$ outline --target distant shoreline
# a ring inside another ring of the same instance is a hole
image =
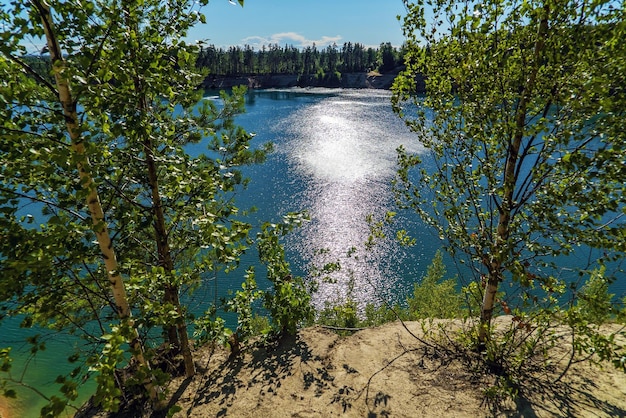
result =
[[[316,87],[339,88],[370,89],[380,89],[389,90],[398,74],[397,72],[384,74],[370,73],[342,73],[340,78],[327,78],[320,80],[314,75],[281,74],[253,75],[210,75],[206,77],[201,87],[208,90],[215,90],[231,88],[237,86],[243,85],[251,89],[285,88],[298,87]],[[424,80],[418,80],[418,85],[422,82]]]

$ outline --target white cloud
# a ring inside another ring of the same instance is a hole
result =
[[[339,43],[342,38],[341,36],[322,36],[321,39],[314,40],[308,39],[304,36],[295,32],[285,32],[273,34],[267,37],[261,36],[252,36],[242,39],[242,44],[246,44],[258,49],[264,45],[277,44],[281,46],[288,44],[300,48],[315,45],[319,49],[323,48],[334,43]]]

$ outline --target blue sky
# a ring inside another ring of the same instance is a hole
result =
[[[286,44],[304,48],[314,42],[319,49],[335,42],[340,46],[345,42],[356,42],[369,46],[377,46],[382,42],[390,42],[395,46],[400,46],[403,42],[401,23],[395,17],[406,13],[401,0],[317,0],[313,1],[295,0],[246,0],[243,8],[226,0],[210,0],[209,4],[202,9],[207,19],[207,24],[197,26],[191,30],[188,37],[190,41],[205,40],[210,44],[223,47],[247,44],[257,48],[264,44],[277,43],[282,46]]]

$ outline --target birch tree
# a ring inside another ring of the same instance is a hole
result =
[[[136,375],[156,400],[157,392],[137,329],[146,338],[154,327],[164,327],[170,355],[182,354],[187,377],[195,372],[187,334],[189,315],[180,298],[183,291],[191,291],[220,268],[234,268],[247,243],[250,225],[234,218],[239,212],[232,199],[236,190],[246,184],[239,167],[262,160],[265,152],[250,147],[252,136],[234,124],[234,116],[243,110],[243,90],[236,88],[232,97],[223,93],[221,106],[201,99],[203,93],[197,89],[203,76],[195,68],[196,47],[182,40],[190,26],[204,20],[196,2],[182,1],[47,3],[36,1],[15,2],[2,11],[2,42],[0,48],[0,96],[1,104],[0,149],[3,164],[0,170],[0,304],[5,316],[22,318],[22,327],[36,326],[76,334],[91,342],[92,351],[67,355],[75,362],[79,357],[99,373],[99,397],[105,406],[115,409],[120,390],[112,379],[116,366],[125,359],[121,343],[130,343],[130,352],[143,367]],[[76,384],[62,376],[64,399],[52,399],[50,409],[55,414],[76,397]],[[204,140],[206,152],[191,156],[185,148]],[[47,42],[43,49],[31,55],[26,48],[43,39]],[[71,377],[80,380],[89,373],[85,367],[78,367]]]
[[[495,0],[483,2],[427,1],[407,2],[404,29],[407,40],[407,69],[395,83],[394,107],[430,153],[426,160],[401,150],[397,189],[400,205],[412,208],[446,240],[449,250],[473,269],[475,287],[482,296],[478,342],[481,348],[489,341],[494,310],[521,315],[524,310],[563,305],[566,289],[576,289],[581,277],[591,277],[593,271],[605,270],[604,281],[624,280],[624,274],[614,262],[624,257],[626,239],[625,213],[626,153],[623,119],[626,111],[626,49],[623,41],[626,30],[624,3],[605,1],[596,2]],[[415,95],[417,74],[426,76],[426,95]]]

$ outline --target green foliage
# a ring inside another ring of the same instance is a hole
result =
[[[364,314],[364,318],[360,326],[378,326],[386,323],[395,321],[399,319],[404,320],[410,320],[408,308],[403,306],[398,303],[391,307],[386,304],[384,304],[377,306],[371,303],[365,305]]]
[[[395,80],[393,107],[420,139],[427,152],[415,156],[399,149],[399,169],[395,187],[399,207],[413,210],[445,240],[450,253],[475,272],[472,294],[480,294],[482,327],[477,337],[483,345],[489,337],[491,316],[497,305],[501,284],[520,290],[507,292],[507,309],[542,310],[557,317],[567,283],[575,279],[570,262],[564,265],[565,256],[592,254],[588,264],[579,268],[582,273],[604,263],[619,260],[626,254],[626,230],[623,217],[626,206],[626,181],[623,118],[626,107],[626,46],[622,40],[626,32],[624,4],[597,2],[582,5],[496,0],[466,5],[449,2],[405,1],[406,71]],[[606,300],[593,296],[604,285],[596,283],[579,294],[598,320],[606,317],[600,311],[609,309]],[[418,76],[426,76],[426,96],[416,95]]]
[[[335,331],[340,335],[351,335],[356,329],[368,327],[374,327],[398,320],[410,320],[407,309],[399,304],[390,307],[386,304],[376,305],[372,303],[366,304],[362,312],[360,310],[356,301],[352,298],[348,297],[344,302],[335,302],[327,301],[325,306],[318,314],[316,323],[338,329]]]
[[[370,249],[380,241],[386,237],[386,228],[393,223],[394,218],[397,214],[396,212],[388,211],[382,220],[376,220],[371,214],[366,217],[366,221],[368,224],[370,230],[370,234],[368,235],[368,239],[365,244],[366,249]],[[407,235],[406,231],[400,231],[396,234],[401,244],[409,246],[413,244],[413,241]]]
[[[479,313],[483,295],[483,290],[480,282],[472,281],[468,283],[468,285],[462,287],[461,292],[465,300],[465,307],[469,316],[475,316]],[[499,292],[498,295],[499,299],[504,297],[504,292]]]
[[[517,398],[519,394],[519,388],[517,383],[512,381],[505,376],[498,376],[494,384],[483,390],[483,402],[486,403],[489,408],[494,415],[501,411],[506,401]]]
[[[231,351],[235,352],[239,349],[233,344],[241,344],[246,342],[250,337],[258,335],[267,335],[271,329],[267,318],[255,313],[255,302],[263,297],[264,292],[258,289],[255,278],[254,268],[250,266],[240,289],[236,291],[234,296],[224,301],[224,309],[228,312],[233,312],[237,314],[237,327],[234,332],[226,327],[224,319],[216,316],[216,306],[212,308],[202,316],[194,321],[195,327],[194,337],[198,346],[209,342],[218,344],[223,346],[230,345]]]
[[[445,279],[446,271],[441,250],[438,250],[433,259],[420,283],[414,285],[413,295],[407,299],[409,319],[438,318],[458,318],[462,316],[463,299],[461,294],[457,288],[457,281],[455,278],[449,279]]]
[[[594,363],[608,362],[618,369],[625,371],[626,353],[623,343],[618,342],[620,336],[624,335],[623,327],[615,326],[611,327],[601,326],[602,322],[597,315],[587,311],[588,305],[581,299],[572,298],[571,304],[565,307],[552,301],[542,308],[529,311],[518,309],[510,309],[501,301],[503,309],[508,315],[499,319],[494,338],[489,339],[482,348],[480,367],[486,372],[496,377],[495,382],[484,390],[484,400],[494,411],[503,406],[504,401],[517,398],[521,391],[533,391],[528,385],[528,381],[536,374],[546,372],[557,373],[557,382],[574,364],[585,360]],[[584,289],[594,296],[593,303],[602,301],[601,305],[611,299],[605,286],[601,268],[591,272]],[[475,351],[479,324],[461,332],[459,340],[465,348]],[[604,315],[613,309],[606,305],[598,311]]]
[[[398,62],[402,63],[402,59],[397,57],[399,53],[388,41],[387,43],[381,43],[379,48],[377,52],[377,56],[378,72],[384,73],[392,71],[396,66]]]
[[[263,314],[255,313],[252,317],[250,323],[250,329],[251,335],[256,336],[266,336],[270,334],[272,330],[271,325],[271,321],[269,317]]]
[[[286,74],[315,75],[318,81],[322,81],[326,79],[325,75],[335,74],[339,81],[341,73],[368,72],[381,66],[385,71],[393,69],[403,61],[403,51],[399,50],[388,43],[381,44],[379,48],[367,47],[358,43],[346,42],[339,48],[334,44],[320,50],[314,45],[299,49],[291,45],[280,46],[276,44],[272,44],[255,49],[249,45],[239,46],[232,46],[227,49],[209,45],[200,49],[196,62],[199,68],[206,69],[212,75],[263,74]]]
[[[348,289],[345,299],[330,301],[326,301],[325,306],[318,314],[316,322],[320,324],[338,328],[356,328],[376,326],[397,320],[416,320],[430,318],[459,318],[463,316],[463,295],[457,288],[457,280],[453,278],[444,280],[446,273],[442,252],[438,250],[420,283],[415,283],[413,295],[408,297],[404,304],[397,303],[392,306],[386,303],[378,305],[367,303],[362,311],[353,295],[354,282],[352,278],[348,283]],[[381,233],[384,222],[376,224],[374,229]],[[339,330],[339,334],[349,334],[350,330]]]
[[[255,335],[255,324],[253,310],[253,306],[255,301],[261,298],[263,293],[257,287],[253,267],[250,266],[245,277],[245,282],[241,284],[242,289],[237,291],[234,298],[227,301],[225,310],[237,313],[237,318],[238,326],[236,331],[241,342],[245,341],[249,336]]]
[[[49,403],[41,409],[40,414],[41,417],[55,417],[61,415],[67,406],[66,401],[56,396],[52,396],[49,400]]]
[[[274,287],[264,293],[264,307],[270,314],[276,333],[295,335],[298,326],[310,323],[314,316],[314,310],[311,304],[311,295],[302,278],[291,276],[289,263],[285,259],[284,247],[280,242],[280,238],[307,219],[305,215],[297,213],[284,215],[282,223],[276,224],[267,223],[262,226],[257,238],[260,260],[267,266],[267,277]]]
[[[362,326],[358,313],[358,305],[356,301],[349,297],[345,302],[336,304],[327,301],[325,307],[319,313],[317,320],[318,323],[325,325],[341,328],[356,328]]]
[[[355,280],[354,275],[351,271],[348,278],[345,297],[338,296],[332,300],[328,300],[324,301],[324,308],[317,312],[316,323],[335,328],[338,335],[349,335],[357,328],[365,326],[363,322],[358,301],[354,298],[354,292]],[[341,270],[341,263],[338,261],[326,264],[321,270],[319,274],[329,274],[333,272]],[[357,248],[351,248],[348,252],[349,257],[353,256]],[[332,284],[337,283],[327,277],[323,281]],[[372,304],[370,310],[375,309]]]
[[[235,117],[244,111],[244,88],[235,88],[230,95],[222,91],[220,105],[204,99],[198,87],[204,77],[194,63],[200,47],[183,41],[190,27],[205,19],[193,1],[165,2],[150,0],[120,4],[108,2],[53,3],[54,34],[65,62],[63,71],[74,103],[60,103],[56,84],[51,82],[48,54],[33,58],[26,49],[30,39],[43,37],[39,2],[15,2],[1,10],[0,75],[0,205],[0,307],[3,317],[20,317],[25,327],[40,327],[81,337],[86,346],[75,361],[88,362],[98,372],[98,401],[109,410],[118,407],[119,386],[114,380],[115,369],[127,363],[132,351],[127,344],[136,338],[131,332],[119,332],[119,325],[111,325],[118,312],[117,300],[112,297],[101,248],[114,249],[119,269],[112,273],[124,277],[127,285],[122,291],[136,317],[134,323],[147,335],[162,326],[171,341],[173,334],[185,339],[189,314],[179,298],[183,291],[189,296],[210,276],[237,268],[240,255],[249,247],[251,226],[233,200],[236,193],[249,183],[242,173],[242,166],[262,162],[269,147],[252,144],[253,136],[235,124]],[[57,381],[63,396],[54,398],[47,413],[58,414],[61,403],[73,399],[82,376],[69,376]],[[104,214],[93,221],[85,198],[95,189]],[[158,371],[136,369],[131,377],[139,383],[162,381]],[[204,325],[210,338],[222,338],[226,328],[217,319]],[[98,237],[106,228],[112,240],[99,247]],[[69,116],[75,109],[77,126],[68,134]],[[277,286],[292,291],[292,297],[301,299],[298,286]],[[249,333],[251,318],[245,312],[242,332]],[[44,348],[43,342],[32,340],[33,353]],[[190,154],[190,146],[201,142],[207,146]],[[75,151],[76,142],[86,147],[84,155]],[[89,172],[91,182],[80,178],[79,172]],[[292,330],[288,317],[280,321]]]
[[[584,320],[590,323],[601,325],[607,321],[612,315],[614,305],[612,302],[614,295],[609,293],[609,282],[605,276],[606,267],[602,266],[598,269],[592,271],[589,279],[581,289],[578,296],[575,309],[577,309]]]
[[[319,69],[316,73],[316,78],[318,82],[321,82],[325,80],[326,78],[326,74],[324,70],[323,69]]]
[[[166,416],[169,418],[170,418],[177,414],[177,413],[182,411],[182,407],[181,407],[178,405],[173,405],[173,406],[169,408]]]
[[[581,289],[577,298],[568,308],[562,308],[557,311],[558,317],[571,328],[573,349],[575,354],[584,356],[594,362],[606,361],[612,363],[616,368],[626,371],[626,350],[624,346],[617,343],[616,336],[623,333],[623,329],[608,331],[612,328],[602,327],[602,325],[612,320],[620,318],[620,312],[613,300],[613,295],[609,293],[608,279],[605,275],[605,266],[591,271],[587,280]]]
[[[102,407],[105,411],[118,412],[122,390],[117,383],[116,378],[116,371],[119,364],[123,364],[125,359],[123,346],[127,341],[125,335],[119,327],[112,327],[111,334],[103,335],[102,338],[105,342],[102,351],[102,355],[96,358],[90,368],[97,373],[96,380],[98,384],[96,392],[94,396],[94,402]]]
[[[224,347],[228,345],[232,334],[232,330],[226,327],[226,323],[223,317],[216,317],[216,310],[214,306],[211,309],[194,321],[195,328],[194,337],[197,346],[201,346],[207,343],[213,343]]]

